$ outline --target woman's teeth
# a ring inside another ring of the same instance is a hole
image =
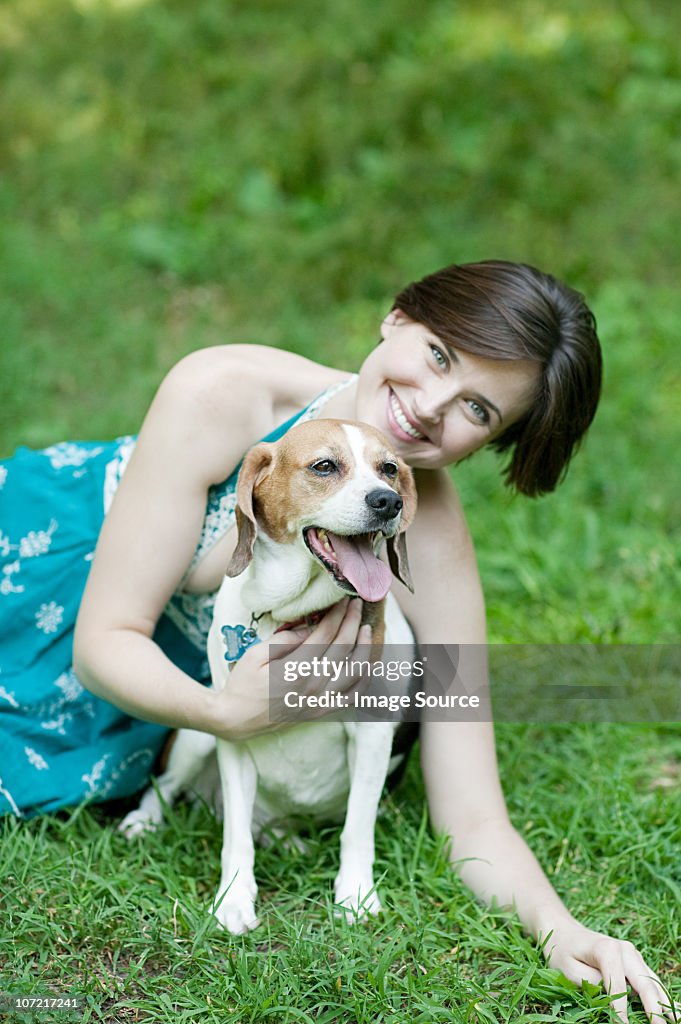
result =
[[[390,399],[391,409],[396,420],[401,429],[411,436],[416,439],[425,439],[425,436],[416,430],[409,422],[406,418],[394,394],[391,394]]]

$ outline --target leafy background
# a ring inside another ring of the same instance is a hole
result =
[[[478,544],[488,594],[492,639],[674,641],[678,627],[680,490],[675,468],[681,432],[681,364],[678,358],[679,181],[681,177],[679,11],[675,2],[438,2],[310,3],[155,0],[21,0],[0,8],[0,39],[4,49],[2,97],[0,449],[135,432],[160,378],[183,353],[208,345],[247,340],[283,346],[352,370],[373,345],[381,315],[403,283],[447,263],[495,257],[529,261],[562,277],[586,293],[598,317],[606,357],[606,395],[588,444],[561,492],[538,503],[510,501],[499,486],[496,459],[481,457],[457,471]]]
[[[446,263],[494,257],[534,262],[584,291],[596,313],[607,362],[603,404],[587,442],[558,493],[536,502],[512,498],[500,487],[497,458],[485,452],[455,471],[475,536],[494,641],[677,643],[681,602],[679,448],[681,429],[679,182],[681,178],[681,14],[676,0],[513,0],[372,0],[295,0],[6,0],[0,7],[0,454],[66,439],[111,437],[136,430],[163,373],[182,355],[201,346],[248,341],[281,346],[353,370],[376,341],[378,322],[403,284]],[[637,931],[673,972],[678,946],[679,737],[675,727],[556,731],[506,726],[499,729],[500,758],[512,810],[527,829],[543,863],[575,868],[560,890],[582,914],[621,934],[627,907],[646,904]],[[442,894],[427,905],[438,936],[456,928],[477,938],[462,949],[476,976],[490,979],[484,999],[465,971],[452,982],[468,994],[454,1003],[470,1019],[519,1019],[521,1003],[553,1013],[561,995],[503,972],[530,955],[474,916],[457,926],[450,909],[438,926]],[[57,823],[22,830],[28,864],[51,863],[52,893],[67,893],[71,860],[61,855],[70,842],[98,850],[111,841],[85,814],[62,834]],[[91,993],[85,978],[132,979],[131,954],[111,966],[110,912],[72,975]],[[20,898],[15,910],[25,978],[32,978],[55,931],[37,932]],[[157,1021],[178,996],[172,950],[143,990]],[[426,955],[428,979],[415,966],[408,999],[433,991],[450,945]],[[353,1005],[353,1019],[400,1019],[400,987],[393,1003]],[[420,835],[418,813],[410,825],[394,810],[386,839]],[[642,880],[621,853],[630,843],[657,873]],[[200,971],[182,990],[205,1008]],[[114,909],[124,900],[120,888],[103,884]],[[299,1005],[314,1006],[312,979]],[[424,1019],[435,1019],[435,1004],[424,1002]],[[253,995],[252,1020],[266,1012]]]

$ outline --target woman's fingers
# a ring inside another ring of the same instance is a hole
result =
[[[616,996],[612,1001],[612,1006],[618,1017],[623,1021],[628,1021],[627,1002],[627,986],[623,967],[621,963],[605,964],[602,970],[604,986],[607,992],[611,997]]]
[[[316,626],[312,628],[300,645],[301,656],[305,653],[303,648],[313,648],[315,653],[319,658],[326,657],[337,665],[351,659],[358,647],[370,642],[371,636],[370,626],[361,626],[362,608],[362,600],[355,598],[344,598],[330,609]],[[341,679],[339,675],[339,682],[344,681],[345,673]]]
[[[569,979],[579,986],[583,980],[595,985],[601,985],[603,980],[601,972],[593,968],[570,956],[565,962],[561,958],[549,959],[549,965],[560,971]]]
[[[626,975],[632,987],[638,994],[644,1009],[652,1024],[666,1024],[666,1021],[676,1021],[681,1020],[681,1004],[674,1003],[663,987],[662,983],[655,973],[649,968],[638,951],[633,948],[633,957],[625,955],[625,965]],[[633,960],[632,964],[627,967],[626,960]]]
[[[348,707],[343,695],[367,682],[366,666],[371,650],[371,627],[361,625],[362,600],[345,598],[330,609],[315,627],[301,626],[276,634],[266,642],[254,644],[246,650],[235,666],[224,689],[224,703],[229,706],[229,730],[225,730],[225,738],[240,739],[294,721],[321,717]],[[318,698],[325,695],[322,701],[296,700],[297,696]],[[364,671],[355,665],[364,662]]]
[[[302,626],[275,634],[268,642],[273,646],[267,660],[275,660],[286,655],[297,647],[314,646],[325,649],[332,647],[340,658],[343,647],[348,651],[371,641],[371,631],[369,626],[361,626],[362,608],[362,599],[346,597],[331,607],[314,627]]]
[[[355,598],[345,598],[329,610],[311,632],[304,643],[311,645],[318,645],[322,647],[351,647],[355,645],[361,621],[362,611],[362,600]]]
[[[368,624],[361,625],[363,605],[361,599],[345,598],[329,609],[314,627],[302,626],[275,634],[268,642],[254,645],[246,651],[236,667],[231,689],[234,698],[243,692],[243,700],[248,706],[249,722],[244,725],[252,733],[252,722],[257,718],[271,727],[287,722],[320,718],[334,712],[347,709],[351,693],[369,684],[372,676],[367,666],[376,659],[377,653],[372,644],[372,630]],[[253,709],[258,701],[262,710],[258,717]]]
[[[283,631],[271,639],[267,645],[260,645],[250,649],[253,651],[262,650],[260,661],[264,664],[282,659],[300,647],[307,639],[310,633],[310,627],[301,627]]]
[[[606,991],[614,995],[627,992],[627,982],[638,995],[645,1011],[652,1024],[663,1024],[667,1021],[675,1020],[675,1011],[658,977],[646,963],[639,951],[630,942],[604,937],[594,944],[589,963],[600,971]],[[621,1020],[628,1021],[626,994],[614,998],[612,1005]]]
[[[667,1024],[672,1021],[681,1021],[678,1003],[673,1006],[660,980],[631,942],[618,939],[583,928],[577,928],[575,939],[570,933],[554,936],[555,946],[547,951],[549,964],[564,973],[566,977],[578,984],[583,980],[596,984],[602,984],[608,993],[613,996],[612,1005],[619,1019],[627,1022],[627,984],[636,993],[651,1024]]]
[[[372,634],[371,625],[361,625],[363,602],[356,598],[344,598],[330,609],[314,627],[298,632],[298,641],[286,633],[278,634],[276,640],[287,640],[286,649],[277,650],[278,644],[274,644],[270,661],[287,656],[292,661],[306,662],[306,674],[297,684],[298,689],[307,696],[332,693],[345,695],[367,682],[367,663],[371,657]],[[333,709],[344,707],[342,703],[333,705]],[[309,666],[315,670],[310,673]]]

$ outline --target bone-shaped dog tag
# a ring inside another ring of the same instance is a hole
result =
[[[255,629],[240,624],[235,626],[227,625],[222,627],[221,631],[226,648],[224,656],[225,660],[231,663],[239,660],[246,650],[255,643],[260,642]]]

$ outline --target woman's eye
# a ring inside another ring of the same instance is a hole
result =
[[[337,470],[337,466],[336,463],[329,459],[324,459],[312,464],[309,468],[316,473],[323,476],[329,475]]]
[[[447,361],[446,357],[442,351],[438,346],[431,344],[430,347],[431,351],[434,355],[435,361],[439,367],[443,368],[447,366]]]
[[[481,423],[486,424],[490,422],[490,416],[488,410],[478,402],[470,398],[467,403],[473,414]]]
[[[382,473],[390,478],[396,477],[398,473],[398,466],[393,462],[386,462],[381,466]]]

